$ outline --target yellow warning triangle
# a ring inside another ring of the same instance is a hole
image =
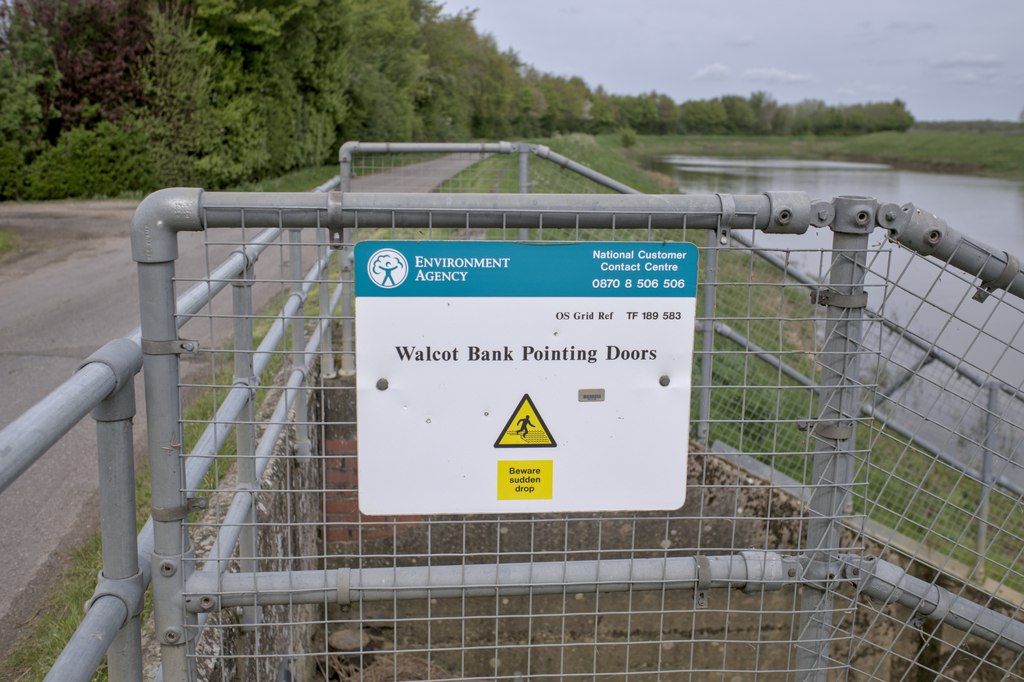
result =
[[[495,442],[494,448],[513,447],[556,447],[557,443],[528,394],[525,394]]]

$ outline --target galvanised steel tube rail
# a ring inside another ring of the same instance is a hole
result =
[[[197,229],[201,210],[205,228],[235,227],[244,219],[249,227],[307,228],[328,226],[332,231],[353,227],[533,228],[630,228],[759,229],[771,233],[802,234],[811,224],[811,202],[804,192],[769,192],[759,195],[629,195],[617,194],[588,196],[588,210],[580,211],[578,195],[542,194],[392,194],[351,192],[250,194],[180,189],[163,191],[169,195],[156,198],[150,211],[157,212],[161,203],[172,200],[172,192],[182,192],[181,203],[190,205],[189,212],[178,215],[187,229]]]
[[[116,387],[116,375],[112,369],[100,363],[92,363],[83,367],[70,378],[0,431],[0,493],[10,485],[64,435],[90,413]]]
[[[128,339],[117,339],[107,343],[86,359],[74,375],[0,431],[0,493],[4,490],[74,426],[138,372],[139,344]]]
[[[244,211],[246,225],[254,227],[322,227],[325,220],[331,231],[351,227],[537,228],[631,228],[758,229],[770,233],[803,234],[811,225],[822,227],[836,221],[833,202],[812,202],[803,192],[769,192],[759,195],[644,195],[632,194],[588,196],[589,209],[580,212],[576,195],[510,194],[383,194],[350,192],[319,194],[297,193],[273,193],[250,196],[239,193],[203,192],[199,190],[164,190],[169,194],[154,201],[153,211],[176,192],[190,193],[177,198],[182,205],[191,205],[196,216],[184,211],[178,215],[186,229],[198,229],[199,209],[203,208],[206,228],[238,226]],[[1024,275],[1015,256],[965,237],[936,216],[909,205],[901,207],[864,200],[857,227],[869,231],[874,224],[888,230],[892,240],[925,256],[934,256],[979,279],[987,292],[1002,289],[1024,299]],[[860,198],[838,197],[855,203]]]
[[[531,153],[590,180],[623,194],[640,194],[637,190],[585,166],[551,150],[545,145],[531,145],[529,148]]]
[[[199,614],[214,610],[249,605],[312,604],[442,598],[511,596],[640,590],[738,588],[750,593],[777,590],[785,586],[803,584],[803,558],[753,550],[731,555],[645,559],[455,565],[218,574],[202,570],[189,577],[184,604],[187,610]],[[1024,624],[926,581],[913,577],[897,565],[872,557],[841,555],[842,579],[856,584],[860,593],[885,602],[899,604],[929,620],[941,622],[1015,652],[1024,652]]]
[[[911,576],[898,566],[889,562],[872,557],[849,555],[844,558],[843,576],[858,583],[859,592],[886,603],[896,603],[911,609],[914,613],[932,621],[941,622],[997,645],[1018,653],[1024,652],[1024,623],[955,594],[933,583]]]
[[[924,256],[932,256],[957,268],[966,273],[979,278],[981,282],[976,300],[983,301],[988,294],[1000,289],[1004,290],[1019,298],[1024,298],[1024,275],[1021,271],[1018,257],[970,238],[951,227],[942,218],[907,203],[891,222],[887,220],[889,213],[879,221],[881,226],[889,230],[890,236],[896,242]]]
[[[45,682],[89,682],[103,661],[110,644],[129,615],[124,602],[117,597],[108,596],[95,600],[47,674]]]
[[[772,552],[753,550],[730,555],[690,557],[425,566],[248,573],[230,573],[220,576],[198,571],[188,581],[184,608],[197,612],[248,604],[331,603],[346,604],[361,601],[386,601],[410,599],[509,596],[570,592],[617,592],[649,589],[740,588],[749,593],[775,590],[800,581],[801,559]]]

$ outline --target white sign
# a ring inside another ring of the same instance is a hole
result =
[[[684,503],[698,254],[693,244],[606,243],[543,245],[477,242],[363,242],[356,246],[356,293],[358,474],[360,509],[365,514],[510,513],[676,509]]]

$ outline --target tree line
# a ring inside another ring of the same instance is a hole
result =
[[[844,134],[907,129],[914,121],[902,101],[838,107],[817,100],[781,105],[764,92],[677,103],[665,94],[617,95],[587,85],[582,79],[544,73],[523,62],[513,50],[500,50],[492,36],[477,32],[472,10],[447,15],[435,0],[0,0],[0,194],[0,198],[52,198],[146,191],[169,184],[218,188],[334,160],[339,145],[346,140],[459,140],[545,137],[557,132],[607,132],[733,134]]]

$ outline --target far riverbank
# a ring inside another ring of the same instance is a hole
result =
[[[638,136],[637,143],[627,150],[630,157],[639,162],[671,154],[702,156],[753,158],[780,158],[822,160],[836,160],[883,163],[899,169],[933,172],[977,175],[1024,181],[1024,134],[1008,132],[971,132],[911,131],[906,133],[886,132],[849,137],[807,137],[704,135]]]

